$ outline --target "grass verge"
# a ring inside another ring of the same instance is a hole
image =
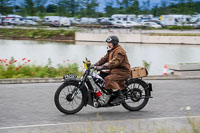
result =
[[[66,40],[74,41],[75,31],[76,30],[54,30],[38,29],[17,29],[11,28],[13,29],[7,28],[1,28],[0,31],[0,38],[5,39],[3,38],[10,39],[17,39],[21,40],[22,39],[39,40],[63,40],[68,41]]]
[[[11,60],[5,59],[0,59],[0,79],[11,78],[31,78],[38,77],[42,78],[49,77],[53,78],[58,77],[62,77],[63,75],[70,74],[77,74],[75,75],[81,76],[82,72],[81,73],[78,69],[78,64],[74,63],[72,64],[68,64],[64,65],[58,64],[56,68],[51,65],[51,59],[48,60],[48,64],[44,66],[37,66],[31,63],[31,60],[24,58],[20,61],[16,60],[13,58],[9,59]]]
[[[200,36],[200,33],[151,33],[148,35],[153,36]]]

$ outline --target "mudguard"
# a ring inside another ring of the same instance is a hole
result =
[[[88,91],[85,85],[83,83],[82,86],[79,88],[82,90],[84,99],[84,105],[86,106],[88,102]],[[70,83],[76,83],[78,86],[81,82],[81,80],[77,78],[70,78],[68,79],[64,79],[64,81],[63,81],[65,84]]]

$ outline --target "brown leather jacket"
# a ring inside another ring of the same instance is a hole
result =
[[[119,45],[117,45],[117,46],[107,52],[107,54],[98,61],[97,64],[100,66],[108,62],[109,64],[108,66],[111,72],[110,75],[105,78],[106,85],[106,89],[124,89],[125,84],[124,83],[125,80],[128,79],[131,73],[131,69],[130,66],[125,50]]]
[[[107,51],[107,54],[98,61],[98,65],[100,65],[100,66],[108,62],[109,62],[109,69],[111,70],[111,74],[112,73],[127,72],[130,73],[130,66],[125,50],[119,45],[116,46],[116,47],[111,50]]]

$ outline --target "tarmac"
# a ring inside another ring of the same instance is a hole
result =
[[[74,115],[65,115],[61,113],[56,109],[53,98],[56,90],[61,84],[62,78],[45,78],[23,79],[1,79],[5,82],[0,84],[0,92],[1,96],[0,109],[0,133],[107,133],[176,133],[191,133],[195,130],[200,131],[199,123],[200,121],[200,117],[199,113],[200,105],[198,101],[200,101],[200,96],[199,98],[200,90],[199,88],[200,84],[200,77],[184,77],[168,75],[164,76],[160,75],[161,76],[149,76],[142,79],[146,80],[150,80],[146,82],[151,82],[153,86],[152,98],[144,109],[140,111],[132,112],[125,110],[122,106],[118,106],[110,108],[94,108],[90,106],[84,107],[81,111]],[[57,83],[50,83],[52,82],[59,82]]]

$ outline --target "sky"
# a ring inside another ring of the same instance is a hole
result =
[[[100,12],[103,12],[107,1],[110,1],[108,0],[97,0],[99,4],[99,6],[97,10]],[[150,2],[151,6],[152,7],[157,4],[160,4],[162,0],[150,0],[151,4]],[[24,1],[25,0],[16,0],[16,3],[20,3]],[[51,1],[56,1],[54,0],[46,0],[48,1],[47,4],[47,5],[51,3]],[[140,6],[142,5],[142,1],[145,1],[143,0],[139,0]],[[200,1],[200,0],[192,0],[195,1]],[[167,2],[169,1],[171,0],[167,0]]]

